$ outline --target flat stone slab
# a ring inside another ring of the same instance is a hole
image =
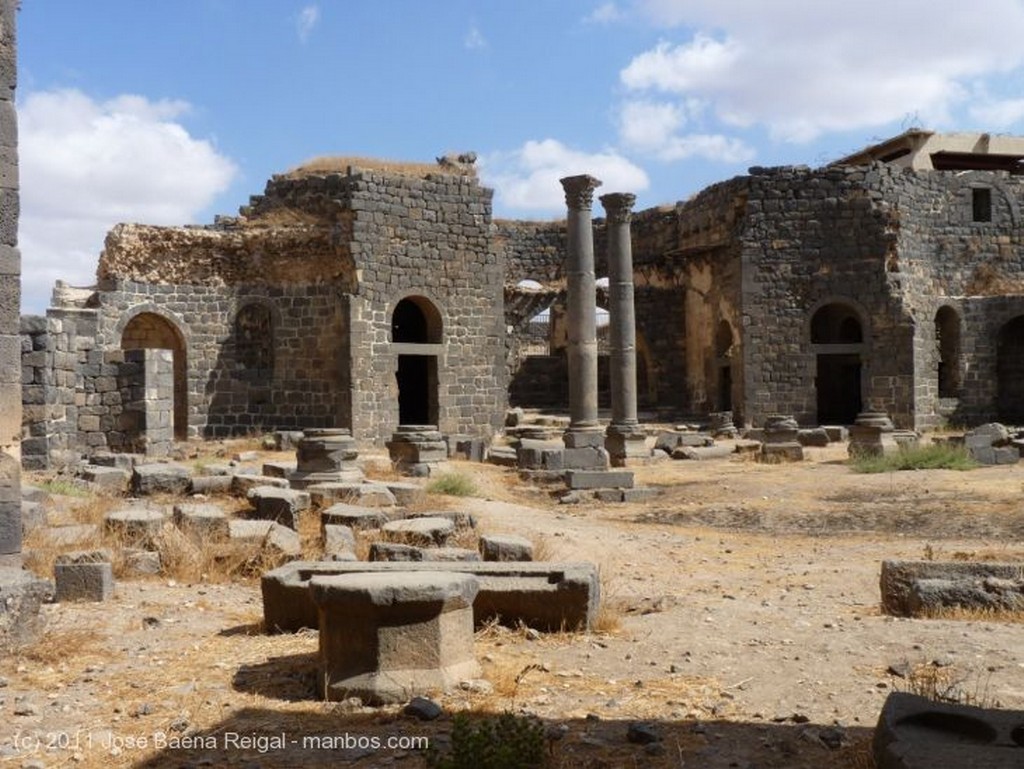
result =
[[[287,478],[289,474],[296,472],[297,463],[294,461],[269,461],[263,463],[261,470],[262,475],[269,477],[283,478]]]
[[[521,562],[533,560],[533,543],[524,537],[512,535],[484,535],[479,538],[479,549],[484,561],[493,562]]]
[[[252,507],[250,517],[265,520],[272,520],[293,529],[297,529],[299,513],[310,509],[311,499],[308,492],[270,486],[256,486],[249,490],[247,497]]]
[[[478,580],[471,574],[440,571],[436,572],[371,572],[331,575],[319,575],[311,578],[309,586],[314,602],[320,605],[339,603],[348,608],[360,605],[388,608],[404,605],[445,603],[461,607],[470,607],[478,591]]]
[[[48,527],[41,530],[40,534],[47,545],[55,547],[76,547],[98,542],[100,538],[100,527],[94,524],[75,524],[64,526]]]
[[[232,476],[230,487],[230,492],[234,495],[246,498],[252,489],[265,486],[284,489],[288,488],[288,481],[283,478],[277,478],[263,475],[245,474],[240,473]]]
[[[596,567],[589,563],[524,562],[520,563],[478,562],[366,562],[294,561],[264,574],[261,583],[264,607],[265,627],[272,631],[291,632],[318,626],[317,609],[307,590],[309,580],[316,575],[403,571],[456,571],[474,574],[479,581],[480,589],[474,602],[474,621],[478,626],[495,617],[513,626],[520,622],[536,629],[554,631],[564,628],[591,628],[598,611],[600,600],[600,585]]]
[[[455,530],[455,525],[449,518],[433,516],[405,519],[387,522],[382,528],[383,537],[388,541],[424,547],[444,545]]]
[[[476,518],[473,514],[463,511],[419,511],[415,512],[410,512],[405,515],[405,519],[415,519],[429,517],[438,517],[447,519],[451,521],[457,530],[462,530],[475,529],[477,524]]]
[[[627,470],[567,470],[565,474],[566,482],[570,489],[632,488],[634,484],[634,473]]]
[[[183,532],[201,540],[210,541],[223,541],[229,538],[228,516],[218,505],[211,503],[181,503],[173,506],[173,522]]]
[[[324,547],[325,553],[332,556],[337,554],[354,553],[356,545],[356,540],[353,528],[343,525],[326,524],[322,528]]]
[[[144,546],[152,543],[160,534],[167,516],[161,511],[145,508],[125,508],[109,512],[104,519],[104,528],[106,532],[120,539],[122,544],[133,546]]]
[[[397,505],[404,506],[416,504],[422,501],[426,498],[426,491],[422,486],[411,482],[387,481],[383,484],[393,496]]]
[[[921,696],[903,692],[894,692],[889,695],[882,709],[872,743],[873,755],[877,769],[1016,769],[1024,765],[1024,711],[1004,710],[941,703]]]
[[[704,461],[708,460],[729,458],[734,453],[734,447],[727,445],[695,446],[697,447],[681,445],[671,451],[670,455],[673,460],[687,460]]]
[[[320,511],[321,526],[332,525],[342,525],[350,527],[355,530],[362,530],[379,529],[391,520],[389,514],[379,509],[362,507],[343,503],[337,503]]]
[[[207,495],[211,494],[228,493],[231,487],[232,479],[231,475],[205,475],[192,477],[192,492],[195,494],[203,494]]]
[[[385,485],[376,483],[362,483],[358,482],[346,483],[318,483],[304,488],[310,494],[313,506],[319,508],[326,507],[337,502],[342,502],[370,507],[390,507],[396,505],[396,499]]]
[[[96,465],[85,465],[78,472],[78,476],[83,480],[101,489],[116,491],[123,491],[127,489],[130,481],[131,475],[130,471],[122,468]]]
[[[191,475],[189,469],[185,466],[173,463],[154,463],[135,466],[132,473],[131,486],[132,492],[139,495],[145,495],[161,493],[172,494],[187,494],[191,488]]]
[[[908,561],[884,560],[881,567],[880,586],[883,610],[892,615],[909,617],[925,615],[944,608],[955,607],[1018,611],[1024,608],[1024,564],[952,561]]]
[[[301,555],[301,543],[298,534],[294,530],[271,521],[229,520],[229,533],[231,541],[258,546],[277,551],[283,555],[293,557]]]

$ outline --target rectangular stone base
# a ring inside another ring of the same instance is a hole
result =
[[[51,599],[54,591],[52,583],[37,578],[29,572],[13,567],[0,567],[0,651],[12,650],[35,642],[41,636],[44,624],[40,614],[40,605]]]
[[[631,488],[629,489],[599,489],[594,492],[595,498],[603,502],[623,503],[647,501],[658,496],[659,493],[657,489],[649,488]]]
[[[634,474],[626,470],[567,470],[565,474],[566,482],[569,488],[574,490],[593,489],[621,489],[632,488],[634,484]]]
[[[520,562],[321,562],[295,561],[264,574],[261,581],[265,628],[271,632],[294,632],[304,628],[318,628],[318,613],[308,588],[310,579],[315,575],[350,574],[366,572],[431,571],[466,572],[477,576],[479,590],[473,604],[475,625],[479,626],[495,617],[508,624],[522,623],[538,630],[556,631],[560,629],[590,628],[596,618],[600,601],[600,584],[596,567],[589,563]]]

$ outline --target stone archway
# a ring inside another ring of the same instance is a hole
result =
[[[438,353],[435,346],[441,343],[443,332],[440,313],[431,301],[421,296],[411,296],[403,299],[397,303],[392,313],[392,343],[398,347],[396,376],[398,391],[399,425],[439,425],[438,378]]]
[[[182,334],[172,322],[157,313],[143,312],[134,316],[125,326],[121,336],[121,350],[146,349],[163,349],[171,351],[173,360],[174,383],[173,406],[173,433],[175,440],[186,440],[188,435],[187,364],[186,346]]]
[[[833,302],[822,306],[812,316],[810,326],[810,340],[815,356],[815,382],[818,424],[852,424],[862,409],[862,355],[865,347],[863,324],[856,310],[843,302]]]

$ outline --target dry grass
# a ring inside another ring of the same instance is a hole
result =
[[[288,179],[300,179],[307,176],[335,174],[347,174],[353,171],[365,170],[418,178],[425,178],[430,175],[445,174],[455,174],[476,177],[475,166],[461,166],[457,169],[450,167],[443,167],[436,163],[419,163],[351,156],[321,156],[309,160],[286,172],[283,176]]]
[[[989,694],[990,672],[984,677],[976,676],[972,682],[954,666],[938,666],[933,663],[922,663],[914,666],[904,680],[894,679],[893,689],[914,694],[937,702],[984,707],[998,707],[999,703],[993,701]]]

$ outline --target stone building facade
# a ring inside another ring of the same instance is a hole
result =
[[[492,221],[491,196],[468,165],[406,166],[352,163],[333,172],[310,170],[278,177],[235,218],[221,218],[211,226],[174,228],[120,225],[109,234],[93,290],[58,291],[46,318],[23,318],[27,464],[49,465],[69,453],[135,446],[131,376],[148,377],[145,365],[128,367],[128,350],[171,349],[174,437],[223,436],[281,428],[350,426],[358,440],[381,443],[399,424],[437,424],[445,434],[482,434],[498,428],[506,405],[566,406],[565,222]],[[801,424],[851,423],[860,410],[885,410],[901,428],[930,428],[951,420],[1024,422],[1024,246],[1019,207],[1024,188],[1017,172],[1023,144],[910,132],[831,166],[762,168],[709,187],[689,200],[635,213],[632,220],[639,402],[679,416],[731,410],[740,424],[761,425],[770,414],[793,414]],[[597,276],[607,276],[604,221],[594,221]],[[599,287],[596,305],[605,307],[608,298]]]

